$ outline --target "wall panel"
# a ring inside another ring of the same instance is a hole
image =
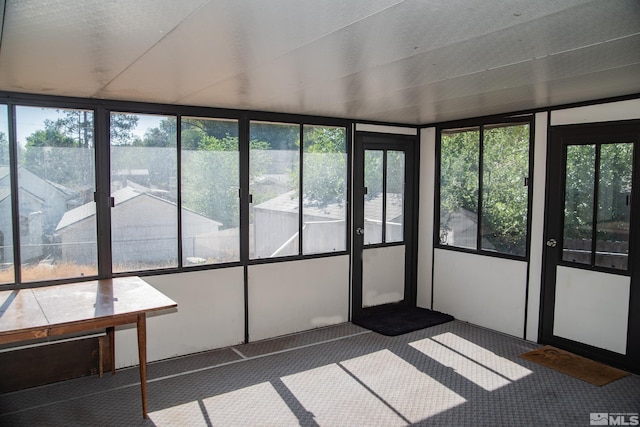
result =
[[[349,256],[336,256],[296,261],[263,264],[249,266],[249,340],[254,341],[340,323],[348,321],[349,305]]]
[[[239,344],[244,340],[244,300],[243,269],[238,267],[223,269],[218,269],[185,273],[144,277],[144,280],[178,303],[178,309],[157,315],[149,315],[147,321],[147,346],[148,362]],[[116,334],[116,368],[138,365],[137,340],[135,325],[131,327],[118,328]]]
[[[527,262],[518,261],[447,250],[435,249],[434,264],[434,309],[450,314],[460,320],[519,337],[524,337],[524,317],[526,286]]]
[[[431,308],[432,300],[432,278],[433,240],[435,177],[435,154],[436,132],[435,128],[421,129],[420,138],[420,161],[419,184],[419,198],[418,202],[419,210],[418,243],[417,298],[417,306],[425,308]]]

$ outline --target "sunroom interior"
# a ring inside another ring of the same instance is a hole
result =
[[[370,308],[400,303],[447,313],[464,322],[536,343],[553,345],[638,373],[640,364],[640,229],[640,4],[636,0],[571,0],[411,1],[405,0],[295,1],[143,0],[131,2],[48,0],[1,0],[0,67],[1,254],[0,291],[137,275],[176,302],[178,308],[148,319],[148,361],[157,361],[347,323]],[[135,327],[117,328],[115,366],[122,369],[139,363]]]

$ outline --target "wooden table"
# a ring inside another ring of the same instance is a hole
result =
[[[100,329],[105,329],[110,340],[113,372],[115,372],[114,334],[115,326],[136,323],[137,330],[143,417],[147,418],[146,385],[146,313],[177,307],[176,303],[138,277],[124,277],[111,279],[75,283],[27,289],[0,291],[0,344]]]

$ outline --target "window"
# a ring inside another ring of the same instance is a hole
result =
[[[110,113],[111,193],[114,202],[111,211],[112,240],[111,244],[113,272],[126,272],[174,267],[178,267],[177,160],[177,135],[176,118],[168,116],[116,113]]]
[[[181,130],[181,185],[182,207],[182,261],[184,266],[213,264],[240,260],[239,163],[238,124],[236,120],[218,120],[183,116]]]
[[[364,245],[400,242],[404,242],[404,207],[405,155],[403,151],[376,149],[365,149],[364,154],[364,176],[366,191],[364,203]]]
[[[250,122],[250,156],[249,173],[251,201],[250,218],[250,258],[269,258],[299,254],[299,149],[300,129],[299,125],[259,122]]]
[[[566,146],[566,166],[562,260],[568,262],[626,271],[628,268],[630,219],[630,200],[632,189],[633,143],[600,143],[602,144],[570,145]]]
[[[528,123],[517,123],[479,126],[469,128],[442,130],[440,134],[439,238],[439,245],[524,257],[526,253],[529,189],[529,147],[530,135]]]
[[[303,181],[303,254],[309,254],[342,251],[346,250],[347,186],[347,167],[346,134],[345,128],[339,127],[316,126],[304,125]]]
[[[93,112],[87,110],[43,108],[18,106],[16,110],[16,133],[18,145],[18,185],[21,273],[22,281],[47,280],[97,275],[97,233],[94,197],[95,185],[95,164]],[[5,239],[11,234],[3,231]]]
[[[161,270],[193,269],[272,258],[297,257],[348,251],[348,139],[346,126],[249,120],[243,128],[238,118],[206,117],[206,109],[186,107],[165,108],[166,115],[152,107],[138,114],[129,103],[105,101],[93,110],[89,101],[51,99],[64,104],[57,107],[34,106],[29,98],[24,105],[0,104],[0,285],[31,282],[62,281]],[[390,195],[384,202],[402,209],[403,201]],[[395,234],[389,227],[402,226],[388,216],[386,234]],[[12,121],[16,121],[15,132],[10,135]],[[249,199],[248,207],[240,204]]]
[[[250,258],[255,259],[332,252],[346,250],[346,194],[347,170],[346,129],[342,127],[316,126],[302,125],[302,175],[300,146],[301,125],[253,121],[250,125],[250,159],[249,172],[251,201],[250,220]]]
[[[0,284],[12,283],[14,279],[13,252],[13,230],[11,188],[10,161],[9,154],[8,110],[6,105],[0,105]]]

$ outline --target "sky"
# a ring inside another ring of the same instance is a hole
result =
[[[63,110],[52,108],[30,107],[16,106],[17,138],[18,144],[24,146],[26,142],[26,138],[38,130],[44,129],[44,123],[45,119],[54,120],[64,116]],[[162,119],[166,118],[165,116],[153,115],[141,115],[140,113],[137,128],[133,132],[141,138],[149,128],[157,127]],[[0,106],[0,132],[8,134],[7,110],[6,106]]]

